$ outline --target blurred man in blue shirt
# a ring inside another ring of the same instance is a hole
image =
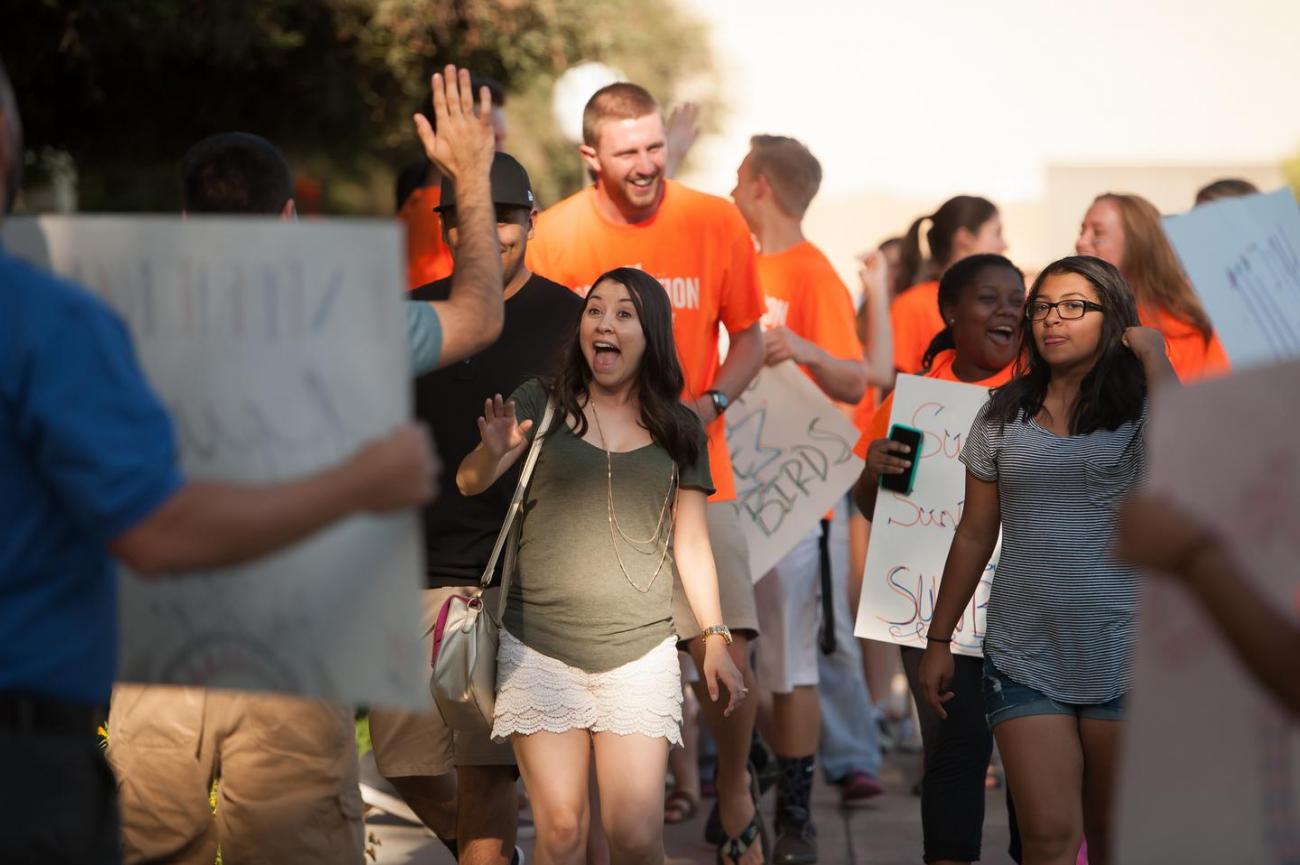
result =
[[[353,513],[389,511],[417,506],[431,495],[433,464],[427,434],[419,424],[405,424],[385,439],[369,444],[338,466],[292,482],[253,486],[187,480],[179,471],[172,423],[140,372],[125,326],[106,305],[75,284],[37,271],[0,251],[0,636],[0,855],[6,863],[117,862],[121,857],[115,785],[93,735],[108,700],[116,665],[117,619],[114,556],[145,576],[233,565],[283,548]],[[17,194],[22,156],[21,126],[10,82],[0,66],[0,200],[7,214]],[[452,163],[449,174],[482,191],[485,202],[492,148],[489,128],[486,142],[439,143]]]

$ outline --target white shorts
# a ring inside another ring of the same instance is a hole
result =
[[[540,732],[560,733],[575,729],[666,738],[671,745],[681,745],[682,702],[683,698],[676,637],[668,638],[641,657],[601,674],[584,671],[528,647],[502,628],[498,656],[498,680],[492,740],[505,741],[512,735],[528,735]]]
[[[761,639],[756,641],[758,678],[763,687],[775,693],[786,694],[798,687],[818,685],[818,640],[822,617],[820,547],[821,527],[819,523],[765,575],[755,584]],[[846,507],[841,499],[836,505],[830,528],[830,555],[834,576],[848,568],[848,524]]]

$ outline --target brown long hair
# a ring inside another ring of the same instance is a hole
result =
[[[998,215],[997,206],[983,197],[959,195],[946,201],[932,214],[918,218],[912,223],[902,241],[899,272],[901,289],[905,290],[920,281],[938,277],[951,262],[953,240],[958,230],[964,228],[975,235],[984,223]],[[921,226],[928,220],[931,224],[925,235],[930,255],[927,261],[920,247]]]
[[[1133,291],[1139,306],[1153,306],[1196,328],[1208,343],[1214,332],[1208,317],[1182,269],[1179,260],[1162,227],[1160,213],[1153,204],[1138,195],[1109,193],[1098,196],[1094,203],[1104,201],[1112,202],[1119,210],[1124,233],[1124,254],[1119,268]]]

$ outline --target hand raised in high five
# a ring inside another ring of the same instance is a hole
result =
[[[526,420],[522,423],[518,422],[516,416],[516,405],[513,400],[503,401],[502,395],[498,394],[493,398],[485,401],[484,415],[477,421],[484,447],[495,459],[513,458],[530,443],[527,434],[534,424],[532,420]]]
[[[674,108],[667,118],[665,132],[667,143],[667,156],[665,162],[665,173],[669,178],[674,178],[694,144],[700,132],[698,105],[692,102],[686,102]]]
[[[860,267],[858,272],[859,280],[864,292],[864,298],[868,300],[876,298],[882,298],[888,301],[889,287],[889,270],[888,261],[884,253],[878,249],[874,249],[859,256]]]
[[[492,99],[488,87],[479,88],[477,114],[468,70],[448,65],[443,72],[432,75],[433,107],[436,129],[423,114],[413,115],[417,133],[427,155],[442,173],[455,180],[479,174],[486,178],[494,158],[495,140],[491,122]]]

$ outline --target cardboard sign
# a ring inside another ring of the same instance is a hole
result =
[[[146,376],[174,419],[186,478],[259,484],[297,478],[342,461],[363,442],[388,432],[411,414],[400,236],[391,224],[351,221],[287,223],[261,218],[217,219],[59,217],[7,220],[3,240],[11,252],[79,282],[104,300],[126,321]],[[120,680],[289,692],[351,703],[427,707],[428,663],[417,640],[422,569],[416,511],[393,515],[353,517],[277,555],[228,571],[144,580],[122,573]]]
[[[1147,579],[1138,631],[1135,674],[1116,808],[1115,860],[1120,863],[1294,863],[1300,860],[1300,724],[1254,681],[1196,601],[1168,578],[1153,575]],[[1153,404],[1148,452],[1151,490],[1169,497],[1231,543],[1234,555],[1256,587],[1296,620],[1300,570],[1300,459],[1293,436],[1300,425],[1300,362],[1291,362],[1160,394]]]
[[[976,414],[988,399],[988,388],[912,375],[899,375],[894,393],[890,424],[899,423],[921,430],[924,436],[913,492],[907,496],[880,489],[874,512],[855,633],[858,637],[924,648],[948,552],[963,511],[966,470],[958,458]],[[985,611],[1000,548],[999,543],[976,591],[952,635],[952,652],[980,657],[985,624]]]
[[[1300,210],[1289,188],[1268,194],[1226,199],[1200,206],[1185,214],[1164,218],[1164,228],[1206,309],[1235,369],[1241,369],[1300,356]]]
[[[791,361],[762,369],[748,389],[725,413],[726,432],[737,489],[736,505],[749,547],[751,575],[755,583],[818,524],[829,508],[850,488],[858,476],[864,463],[851,452],[859,436],[856,428]]]

